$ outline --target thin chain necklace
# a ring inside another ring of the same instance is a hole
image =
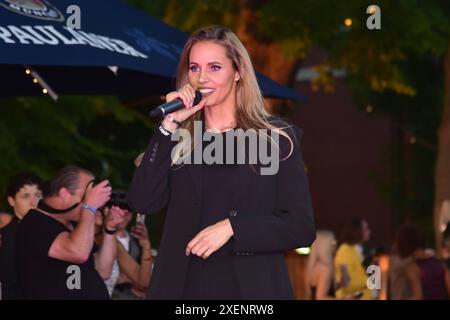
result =
[[[212,128],[206,127],[206,131],[208,132],[215,133],[220,133],[228,131],[233,129],[237,126],[236,125],[235,121],[234,121],[230,123],[230,125],[225,127],[220,130],[216,128]]]

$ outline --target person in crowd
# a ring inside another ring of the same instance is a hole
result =
[[[14,300],[21,299],[21,292],[17,274],[16,253],[16,239],[18,226],[20,222],[30,210],[36,208],[37,204],[42,197],[41,185],[42,183],[41,179],[33,173],[24,172],[16,175],[9,182],[7,188],[7,200],[12,209],[12,215],[7,213],[0,213],[0,236],[2,240],[0,244],[0,280],[3,300]]]
[[[336,298],[345,298],[349,297],[365,299],[372,299],[372,292],[367,286],[367,282],[368,276],[363,265],[364,258],[362,244],[370,239],[370,229],[366,220],[359,218],[351,218],[344,227],[342,235],[342,242],[337,251],[334,262],[337,283],[347,283],[347,285],[336,290]]]
[[[401,226],[396,236],[395,244],[400,258],[405,259],[409,257],[411,260],[405,268],[406,277],[411,295],[408,298],[412,300],[445,300],[449,298],[450,294],[450,272],[445,266],[444,262],[428,252],[425,247],[425,238],[422,231],[417,224],[408,223]]]
[[[94,175],[88,170],[73,166],[68,166],[59,171],[53,179],[44,188],[44,198],[39,203],[37,208],[31,210],[23,219],[19,226],[17,237],[18,267],[19,279],[24,299],[109,299],[108,291],[102,279],[110,278],[113,262],[116,256],[115,234],[117,225],[123,221],[123,214],[113,206],[111,210],[111,216],[106,219],[103,241],[100,247],[94,245],[95,214],[110,199],[111,189],[107,180],[94,185]]]
[[[406,267],[411,263],[412,259],[411,257],[402,258],[396,253],[392,253],[389,257],[388,285],[388,296],[389,300],[407,300],[411,295],[410,289],[406,275]]]
[[[406,274],[406,269],[408,265],[412,262],[412,256],[400,257],[397,241],[394,241],[391,252],[389,256],[388,286],[388,300],[407,300],[411,295],[410,287],[408,281]]]
[[[308,258],[306,273],[306,291],[309,298],[313,300],[327,300],[335,298],[334,266],[333,261],[337,243],[333,232],[326,230],[317,230],[316,239],[311,247],[311,253]]]
[[[450,271],[450,222],[448,222],[442,236],[443,242],[443,256],[447,269],[449,269]]]
[[[117,257],[113,264],[111,275],[105,282],[111,297],[115,299],[142,299],[146,297],[146,293],[149,285],[152,269],[152,263],[151,244],[148,237],[147,229],[144,223],[138,221],[130,234],[126,229],[132,218],[132,213],[124,198],[122,193],[113,193],[111,199],[96,217],[96,242],[99,246],[103,240],[103,227],[106,222],[105,219],[113,206],[117,207],[122,212],[124,219],[120,224],[116,226],[117,233],[116,234]],[[138,239],[138,244],[136,244],[134,239]]]

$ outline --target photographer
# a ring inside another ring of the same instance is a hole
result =
[[[113,209],[105,226],[103,243],[100,247],[94,246],[94,226],[97,209],[101,207],[109,200],[111,193],[111,188],[106,180],[93,186],[94,175],[86,169],[70,166],[60,171],[44,191],[44,198],[39,204],[37,209],[30,211],[19,226],[17,243],[18,255],[19,278],[25,299],[110,299],[103,280],[110,276],[113,262],[116,255],[115,236],[115,227],[123,221],[123,214],[118,210]],[[75,228],[72,222],[77,222]]]
[[[150,281],[152,266],[151,244],[148,237],[147,229],[144,222],[137,218],[136,225],[132,228],[131,234],[126,230],[132,218],[132,213],[125,199],[126,194],[122,192],[113,192],[111,198],[102,210],[102,215],[96,216],[96,244],[102,243],[102,236],[100,232],[104,223],[104,217],[107,217],[112,208],[117,208],[123,212],[124,220],[116,227],[117,231],[117,258],[114,262],[111,277],[105,281],[109,292],[114,298],[125,299],[145,298]]]

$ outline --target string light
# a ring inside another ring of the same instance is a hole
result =
[[[410,144],[415,144],[417,141],[416,137],[412,136],[409,140]]]
[[[366,112],[368,113],[372,113],[373,111],[373,107],[370,105],[369,104],[366,108]]]
[[[350,27],[352,24],[352,19],[348,18],[347,17],[344,21],[345,26]]]
[[[32,79],[32,80],[34,84],[39,84],[42,89],[43,94],[48,94],[54,101],[58,101],[58,96],[54,91],[47,83],[39,74],[37,71],[30,69],[32,68],[25,67],[25,73],[33,78]]]

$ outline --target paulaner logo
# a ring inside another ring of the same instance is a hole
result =
[[[64,17],[62,13],[55,7],[46,1],[44,0],[0,0],[0,6],[12,11],[29,17],[46,20],[59,21],[63,21]]]

